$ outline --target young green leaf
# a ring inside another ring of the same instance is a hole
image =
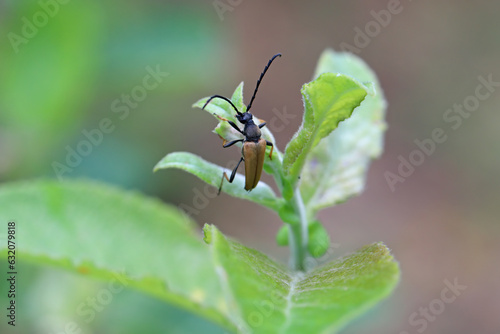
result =
[[[305,109],[303,121],[299,130],[288,144],[286,148],[283,162],[283,166],[285,174],[293,185],[297,183],[303,167],[309,154],[313,148],[317,146],[321,139],[329,135],[338,125],[342,121],[350,117],[354,109],[360,105],[371,88],[346,75],[338,73],[324,73],[315,80],[303,86],[301,92],[303,96]]]
[[[233,93],[232,97],[231,95],[231,100],[238,110],[242,113],[246,111],[246,107],[244,103],[243,94],[243,92],[244,82],[241,82],[237,87]],[[234,110],[233,109],[231,113],[234,117]]]
[[[321,222],[316,220],[310,223],[308,227],[309,234],[308,247],[309,252],[313,257],[318,258],[324,255],[327,251],[330,246],[330,237],[328,233],[321,223]]]
[[[213,132],[217,134],[228,142],[239,139],[243,139],[242,134],[237,131],[225,121],[222,121],[218,116],[233,122],[243,130],[243,125],[235,118],[236,112],[232,106],[225,100],[218,98],[213,98],[204,110],[212,114],[219,122]],[[274,144],[272,159],[268,159],[268,153],[264,161],[264,171],[273,175],[278,182],[278,186],[281,190],[283,186],[282,182],[283,178],[282,167],[282,154],[277,147],[275,139],[268,127],[261,128],[262,137]],[[230,100],[241,113],[247,111],[243,99],[243,82],[238,85]],[[202,109],[209,97],[198,100],[193,106]],[[258,115],[254,115],[253,119],[256,124],[260,124],[265,121],[258,118]],[[242,143],[237,143],[236,146],[241,148]],[[267,148],[267,153],[270,152],[270,148]]]
[[[327,251],[330,245],[330,238],[327,232],[323,226],[320,221],[316,220],[309,223],[308,228],[308,248],[309,254],[313,257],[317,258],[323,256]],[[279,246],[289,246],[289,228],[290,228],[288,224],[284,224],[277,233],[276,237],[276,241]]]
[[[331,72],[346,73],[363,82],[372,82],[376,94],[367,96],[361,105],[356,109],[351,117],[340,124],[338,128],[325,138],[315,147],[310,152],[302,170],[300,187],[309,217],[314,217],[319,210],[343,201],[350,197],[359,194],[363,189],[366,175],[371,159],[377,158],[381,154],[383,143],[383,134],[386,128],[384,120],[386,103],[375,73],[359,58],[349,53],[336,53],[331,50],[326,50],[321,56],[314,75],[319,77],[322,73]]]
[[[175,152],[167,155],[155,166],[154,170],[170,168],[177,168],[188,172],[198,177],[207,183],[217,188],[220,186],[222,175],[224,171],[230,176],[231,169],[226,169],[206,161],[200,157],[190,153],[184,152]],[[232,196],[252,201],[276,211],[282,206],[282,200],[278,198],[270,187],[262,181],[259,182],[256,188],[249,192],[244,189],[245,181],[245,177],[240,174],[236,174],[235,178],[231,184],[224,179],[223,184],[222,191]],[[238,163],[235,159],[234,164]]]
[[[242,135],[234,129],[226,122],[221,120],[217,116],[224,118],[233,122],[238,125],[240,124],[235,117],[236,113],[235,109],[225,100],[218,98],[214,98],[203,109],[213,115],[219,122],[213,132],[217,134],[228,141],[239,139],[241,139]],[[243,102],[243,82],[241,82],[235,90],[230,100],[240,112],[244,112],[246,108]],[[209,98],[201,99],[192,105],[194,107],[202,109],[205,104]]]
[[[227,285],[224,292],[231,310],[231,315],[240,331],[246,333],[284,333],[288,334],[301,333],[332,333],[388,295],[399,281],[399,268],[386,246],[380,243],[373,244],[365,247],[356,253],[337,260],[308,273],[291,273],[284,267],[258,252],[226,238],[213,226],[206,225],[204,231],[211,248],[214,260],[219,269],[217,274]]]

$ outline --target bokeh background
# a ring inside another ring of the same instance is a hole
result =
[[[401,264],[402,280],[393,295],[363,317],[348,325],[342,333],[486,333],[500,333],[500,195],[500,151],[500,86],[454,130],[442,119],[446,111],[475,93],[479,75],[500,82],[500,1],[401,1],[396,14],[361,45],[357,32],[376,22],[371,11],[378,12],[398,3],[394,0],[368,1],[231,1],[75,0],[49,8],[53,13],[46,22],[38,16],[39,27],[27,29],[25,18],[32,23],[47,1],[0,0],[0,182],[46,177],[57,178],[52,163],[65,161],[68,147],[73,149],[84,137],[83,132],[97,128],[102,118],[110,118],[115,126],[76,166],[62,175],[62,179],[88,178],[139,191],[177,205],[194,206],[195,190],[203,191],[205,185],[195,177],[173,169],[152,174],[153,165],[171,151],[190,151],[221,165],[240,156],[237,148],[222,150],[219,138],[211,132],[216,122],[210,115],[190,107],[200,98],[217,93],[228,96],[241,81],[245,81],[245,94],[248,100],[259,75],[270,56],[280,51],[284,56],[273,64],[261,87],[252,110],[259,118],[268,119],[275,109],[296,115],[283,130],[276,133],[278,146],[282,150],[300,124],[302,115],[301,85],[310,80],[319,55],[327,46],[338,50],[344,45],[358,46],[356,52],[377,72],[388,101],[386,144],[383,156],[372,164],[364,194],[319,214],[337,246],[332,257],[339,256],[375,241],[385,241]],[[47,269],[23,263],[22,305],[15,331],[1,322],[1,333],[60,333],[69,320],[83,323],[74,310],[85,297],[95,295],[103,283],[54,269]],[[224,333],[219,327],[133,290],[121,293],[89,324],[81,324],[85,333]],[[223,196],[210,199],[193,217],[200,225],[206,222],[218,225],[223,232],[286,263],[289,250],[275,246],[274,237],[281,224],[278,216],[253,204]],[[428,139],[435,128],[443,128],[448,138],[392,192],[383,174],[388,171],[397,173],[399,155],[407,159],[416,148],[414,141]],[[113,104],[141,84],[149,66],[170,73],[126,114],[114,111]],[[412,313],[436,304],[447,280],[466,286],[457,299],[419,325],[410,323]],[[13,40],[13,33],[21,37],[24,29],[30,38]]]

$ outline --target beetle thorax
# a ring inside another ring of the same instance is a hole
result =
[[[246,138],[247,141],[255,141],[255,142],[259,140],[261,136],[261,131],[259,127],[252,121],[245,123],[244,131]]]

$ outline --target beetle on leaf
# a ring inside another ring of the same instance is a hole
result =
[[[207,100],[202,109],[204,109],[212,99],[219,98],[228,102],[236,112],[236,117],[239,122],[244,125],[243,131],[233,122],[216,114],[220,120],[228,122],[233,128],[244,136],[244,138],[235,140],[228,142],[223,138],[223,147],[227,148],[239,142],[243,142],[242,151],[242,156],[235,168],[233,170],[229,178],[225,171],[223,173],[218,192],[220,194],[223,184],[224,178],[232,183],[235,177],[237,169],[242,161],[245,161],[245,190],[250,191],[256,187],[261,177],[264,161],[266,146],[271,146],[269,157],[272,160],[273,144],[265,139],[261,138],[261,128],[265,126],[266,122],[256,125],[253,119],[253,115],[249,112],[261,82],[264,76],[274,59],[281,56],[281,54],[276,54],[271,58],[258,79],[253,95],[244,113],[241,113],[229,99],[220,95],[213,95]]]

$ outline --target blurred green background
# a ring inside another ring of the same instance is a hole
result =
[[[274,53],[282,53],[263,81],[252,112],[267,121],[279,110],[295,116],[282,131],[273,131],[282,151],[302,120],[301,85],[310,80],[319,54],[327,47],[356,46],[356,51],[378,74],[388,100],[386,147],[383,157],[372,164],[364,194],[319,214],[337,245],[333,258],[375,241],[384,241],[393,251],[402,268],[402,281],[393,296],[347,327],[342,333],[476,333],[500,333],[500,255],[499,197],[500,86],[454,130],[442,119],[446,111],[475,93],[479,75],[500,82],[500,1],[485,1],[381,1],[133,1],[129,0],[39,1],[0,0],[0,182],[43,177],[58,178],[53,163],[65,164],[69,150],[84,149],[85,134],[99,127],[103,119],[109,119],[113,130],[95,139],[98,144],[87,147],[86,156],[60,174],[61,179],[89,178],[140,191],[170,203],[198,208],[193,217],[199,224],[214,223],[226,234],[286,262],[289,250],[275,246],[274,237],[281,224],[277,216],[254,205],[224,195],[199,203],[195,194],[206,186],[193,176],[173,169],[152,174],[153,165],[171,151],[190,151],[221,165],[239,157],[238,148],[222,150],[218,136],[210,132],[217,123],[209,114],[190,108],[200,98],[214,94],[229,96],[240,82],[244,80],[247,103],[261,70]],[[104,283],[56,270],[21,263],[20,302],[17,328],[7,327],[4,315],[0,327],[1,333],[63,333],[65,324],[74,320],[85,333],[224,333],[218,327],[135,291],[120,292],[89,324],[75,312],[78,305],[99,292]],[[435,128],[443,128],[448,138],[392,192],[383,174],[387,171],[397,173],[399,155],[407,159],[417,147],[413,141],[428,139]],[[436,307],[446,280],[455,280],[468,287],[453,301],[416,326],[410,319],[424,319],[420,308]],[[149,68],[168,72],[153,89],[142,89]],[[380,25],[373,14],[392,7],[395,12]],[[127,107],[126,96],[136,96]],[[0,302],[5,306],[6,296],[2,292]],[[358,33],[370,29],[364,39]],[[0,288],[4,292],[6,282],[1,281]]]

